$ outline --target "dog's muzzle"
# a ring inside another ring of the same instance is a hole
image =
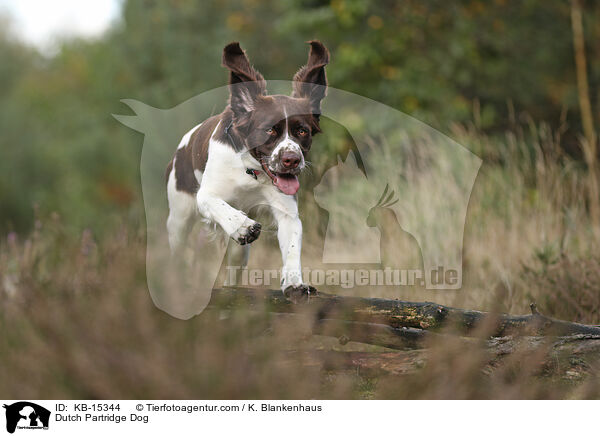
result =
[[[302,154],[294,150],[282,149],[275,155],[271,155],[268,160],[268,164],[264,159],[261,163],[264,171],[272,180],[273,184],[281,191],[285,194],[290,195],[294,195],[298,190],[300,185],[297,176],[304,166],[303,158]]]

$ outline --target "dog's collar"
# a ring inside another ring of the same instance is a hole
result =
[[[230,130],[233,125],[233,120],[231,120],[229,124],[224,128],[224,133],[226,134],[234,149],[237,149],[235,142],[232,137],[230,133]],[[246,168],[245,172],[256,180],[257,180],[258,175],[260,174],[260,170],[258,170],[250,168]]]
[[[246,174],[248,174],[254,178],[256,180],[259,174],[260,174],[260,170],[250,168],[246,168]]]
[[[225,127],[224,132],[228,137],[235,150],[236,148],[235,142],[230,134],[230,130],[233,124],[233,120],[231,120],[228,126]],[[275,185],[275,177],[269,169],[263,160],[259,160],[262,166],[264,171]],[[246,174],[250,175],[256,180],[261,171],[256,169],[250,168],[246,168]]]

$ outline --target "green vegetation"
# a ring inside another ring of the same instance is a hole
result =
[[[289,79],[305,59],[305,40],[321,38],[334,54],[328,73],[331,86],[369,97],[422,119],[452,136],[451,124],[474,122],[478,128],[493,134],[533,118],[535,124],[543,122],[562,135],[561,146],[571,154],[580,155],[577,137],[581,134],[568,2],[562,0],[509,2],[453,1],[428,0],[424,1],[293,0],[262,2],[252,0],[195,2],[189,1],[144,2],[132,0],[124,2],[122,19],[103,37],[94,41],[66,40],[50,59],[10,38],[10,22],[0,32],[0,122],[2,158],[0,162],[0,229],[26,232],[32,229],[34,204],[45,214],[56,211],[75,229],[91,228],[101,232],[114,217],[126,214],[135,222],[140,221],[140,194],[137,170],[142,139],[117,123],[109,114],[128,111],[118,100],[129,97],[159,108],[170,108],[202,92],[226,84],[227,73],[219,66],[222,46],[233,40],[239,40],[268,79]],[[597,103],[597,85],[600,77],[599,36],[600,7],[588,1],[583,12],[593,104]],[[486,155],[496,151],[480,150]]]

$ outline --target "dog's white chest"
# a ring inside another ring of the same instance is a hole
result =
[[[248,152],[238,153],[230,147],[212,138],[210,142],[208,160],[205,171],[202,176],[201,189],[227,201],[238,204],[245,209],[251,208],[264,197],[265,190],[274,189],[266,175],[260,174],[257,178],[247,173],[249,157],[244,154]],[[259,164],[255,162],[253,166],[255,167]]]

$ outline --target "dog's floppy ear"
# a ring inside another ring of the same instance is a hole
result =
[[[231,96],[230,100],[231,108],[236,116],[242,115],[250,112],[254,109],[256,100],[261,96],[266,94],[266,84],[262,75],[251,66],[248,59],[238,42],[233,42],[224,47],[222,64],[230,70],[230,92]]]
[[[307,64],[301,68],[294,76],[293,92],[292,96],[298,98],[309,98],[314,117],[318,118],[321,111],[320,106],[321,100],[325,97],[327,82],[325,70],[325,66],[329,63],[329,50],[319,41],[314,40],[308,42],[311,46],[308,58]]]

